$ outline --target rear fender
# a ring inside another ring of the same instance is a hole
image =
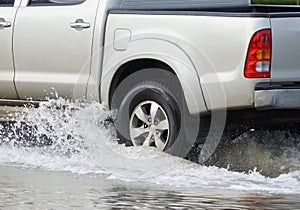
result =
[[[176,74],[181,84],[187,104],[190,114],[195,114],[207,112],[207,108],[204,100],[199,77],[193,63],[187,53],[180,47],[176,43],[177,41],[169,37],[169,39],[156,38],[152,35],[147,38],[143,37],[141,38],[137,36],[131,39],[129,44],[126,50],[119,51],[114,49],[113,44],[106,46],[104,52],[105,52],[101,82],[100,88],[101,100],[106,106],[109,106],[109,93],[111,84],[114,76],[122,65],[126,64],[128,62],[139,59],[154,59],[162,62],[170,66]]]

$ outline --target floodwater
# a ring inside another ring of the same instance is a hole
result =
[[[116,138],[113,126],[101,123],[111,114],[106,112],[100,104],[95,103],[87,104],[70,102],[62,100],[55,100],[43,104],[37,109],[25,108],[24,113],[15,115],[18,122],[0,125],[0,209],[194,209],[300,209],[300,149],[298,143],[300,136],[286,131],[251,131],[244,133],[234,140],[231,145],[225,144],[220,146],[210,161],[206,165],[202,165],[166,154],[158,151],[154,148],[127,148],[116,143]],[[281,142],[280,146],[274,146],[274,141]],[[266,139],[270,139],[270,144],[266,143]],[[25,121],[29,127],[23,125]]]

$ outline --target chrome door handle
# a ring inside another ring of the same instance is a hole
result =
[[[88,23],[72,23],[70,24],[71,28],[80,29],[85,29],[90,27],[90,24]]]
[[[76,29],[76,30],[80,30],[90,28],[90,23],[86,22],[85,22],[81,19],[77,19],[75,22],[70,24],[70,27]]]
[[[0,27],[10,27],[11,25],[11,23],[9,22],[0,22]]]
[[[5,19],[4,18],[0,18],[0,28],[9,27],[11,27],[11,22],[5,21]]]

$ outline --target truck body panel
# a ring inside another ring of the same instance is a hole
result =
[[[69,98],[73,97],[74,91],[81,91],[81,95],[87,94],[85,89],[90,73],[90,62],[94,25],[98,2],[94,1],[86,1],[85,3],[67,6],[36,6],[28,4],[19,8],[16,18],[16,23],[13,40],[14,41],[15,75],[15,83],[20,99],[32,98],[34,100],[43,100],[47,97],[53,97],[53,93],[57,92],[59,96]],[[85,29],[72,28],[71,24],[76,24],[76,22],[86,22],[90,25]]]
[[[16,19],[12,26],[0,31],[2,42],[7,41],[4,45],[6,49],[1,55],[1,60],[7,60],[6,64],[2,61],[1,73],[4,78],[1,83],[1,98],[8,100],[24,99],[43,100],[48,97],[53,97],[50,92],[56,92],[58,96],[75,99],[80,98],[99,101],[110,107],[112,84],[122,66],[130,62],[141,59],[150,59],[161,62],[170,67],[180,81],[189,110],[191,114],[206,113],[212,110],[224,109],[237,109],[256,108],[256,91],[260,84],[268,84],[272,82],[297,84],[300,80],[299,76],[297,54],[298,50],[297,39],[298,31],[297,25],[300,12],[299,8],[293,7],[250,6],[248,0],[236,0],[232,1],[220,0],[172,0],[168,1],[158,0],[108,0],[98,1],[90,0],[56,1],[40,2],[33,6],[29,0],[18,0],[13,7],[0,7],[2,12],[0,18],[6,18],[10,19],[15,15]],[[245,78],[244,69],[249,43],[254,33],[262,29],[272,29],[272,53],[271,78]]]
[[[13,80],[15,71],[14,72],[13,51],[12,52],[13,42],[12,37],[13,31],[13,27],[15,23],[15,17],[17,10],[18,6],[11,5],[11,7],[0,7],[0,15],[1,13],[0,20],[0,47],[1,45],[0,56],[1,60],[0,65],[0,92],[1,98],[17,99],[18,98],[16,90],[14,86]]]
[[[300,25],[300,17],[291,17],[289,18],[285,17],[281,18],[280,17],[276,18],[271,18],[272,34],[272,48],[273,54],[272,58],[271,81],[274,82],[299,82],[300,74],[300,61],[299,57],[300,51],[300,39],[299,41],[300,33],[300,28],[296,26]]]
[[[269,79],[250,80],[243,77],[243,70],[249,42],[254,32],[261,29],[270,27],[269,20],[264,18],[255,18],[219,17],[196,15],[183,16],[179,15],[150,14],[128,14],[113,14],[109,15],[106,33],[106,39],[105,43],[114,43],[114,34],[117,29],[125,29],[131,32],[130,42],[127,49],[120,51],[113,49],[113,44],[107,47],[105,53],[104,66],[113,66],[121,60],[118,56],[121,54],[126,57],[130,57],[132,54],[136,56],[139,52],[148,51],[150,55],[166,51],[166,46],[157,44],[158,48],[154,51],[150,50],[153,44],[147,44],[148,39],[166,40],[184,52],[184,55],[177,54],[176,60],[184,61],[184,56],[188,55],[190,64],[185,61],[185,65],[192,71],[195,71],[199,78],[208,110],[216,109],[220,109],[225,106],[231,109],[236,108],[253,106],[253,92],[256,82],[269,81]],[[201,94],[200,90],[195,91],[195,88],[187,87],[185,91],[187,103],[195,101],[200,104],[201,97],[197,98],[194,93]],[[198,110],[194,107],[194,113],[206,111],[198,106]],[[137,48],[141,46],[138,52],[132,53],[131,48]],[[186,74],[188,70],[178,69],[174,68],[179,72]],[[240,93],[238,99],[235,91],[232,90],[238,90]],[[140,42],[138,46],[133,44],[138,40]],[[181,81],[188,81],[181,79],[180,73],[178,75]],[[169,51],[165,56],[173,54]],[[183,83],[188,86],[191,83]],[[186,93],[190,90],[191,94]],[[109,58],[110,64],[107,63]]]

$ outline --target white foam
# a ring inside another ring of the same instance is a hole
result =
[[[300,171],[296,171],[281,175],[276,178],[265,177],[255,170],[245,173],[234,172],[229,170],[212,166],[203,166],[160,152],[153,148],[136,147],[128,148],[122,145],[118,145],[116,142],[115,132],[113,127],[106,127],[100,123],[102,121],[110,115],[101,104],[95,103],[83,104],[85,103],[74,103],[60,99],[41,104],[38,109],[25,109],[24,113],[18,117],[23,120],[26,119],[30,125],[36,128],[38,135],[44,134],[53,139],[53,145],[45,147],[24,147],[16,146],[12,143],[0,146],[0,165],[16,166],[26,168],[37,168],[54,171],[68,171],[79,174],[108,174],[108,179],[116,179],[129,182],[136,182],[148,184],[162,185],[167,187],[178,188],[211,188],[260,192],[300,194]],[[17,141],[15,138],[12,142]],[[17,124],[14,126],[21,126]]]

